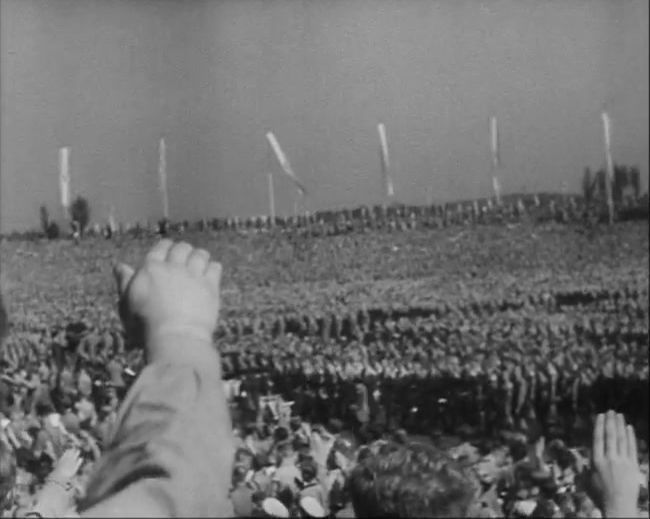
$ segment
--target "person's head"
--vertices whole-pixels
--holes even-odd
[[[357,463],[361,463],[368,458],[373,456],[372,450],[367,446],[362,446],[359,450],[357,454]]]
[[[253,461],[253,468],[256,472],[266,468],[272,465],[271,458],[264,452],[255,454]]]
[[[591,517],[596,507],[594,503],[587,494],[586,492],[578,491],[573,496],[573,498],[577,516],[580,517]]]
[[[45,403],[38,403],[36,406],[36,413],[38,418],[40,419],[44,419],[48,417],[50,415],[55,412],[54,408],[49,404]]]
[[[284,427],[280,426],[275,429],[273,433],[273,437],[275,442],[277,443],[287,441],[289,438],[289,431]]]
[[[240,465],[246,468],[246,470],[251,470],[253,463],[253,455],[248,449],[244,448],[238,448],[235,454],[235,463]]]
[[[246,467],[242,465],[236,464],[233,470],[232,479],[232,484],[233,488],[243,485],[246,481],[246,478],[248,471]]]
[[[397,443],[405,445],[408,441],[408,436],[406,430],[402,428],[398,429],[393,432],[393,437],[392,439]]]
[[[313,458],[307,458],[301,462],[300,466],[301,478],[303,483],[307,484],[311,483],[316,480],[317,475],[318,471],[318,466]]]
[[[355,467],[350,477],[350,492],[356,516],[400,517],[425,516],[430,517],[465,516],[476,493],[469,475],[464,471],[446,454],[428,445],[414,443],[406,445],[390,443],[381,447],[378,453],[367,456]]]
[[[253,508],[257,511],[261,511],[262,509],[262,502],[267,498],[266,493],[260,490],[256,490],[252,495]]]
[[[329,432],[334,435],[340,434],[343,430],[343,424],[340,420],[336,419],[330,419],[327,425],[327,428]]]
[[[300,418],[301,417],[294,416],[290,418],[289,426],[292,433],[297,433],[300,429],[302,426],[302,422]]]
[[[256,424],[254,423],[249,423],[244,425],[243,430],[243,436],[244,438],[249,437],[256,437],[258,434],[258,428]]]
[[[75,410],[74,409],[74,404],[72,400],[73,399],[66,395],[61,398],[59,402],[59,412],[63,414],[64,413]]]
[[[557,504],[561,512],[562,517],[573,518],[577,517],[577,512],[574,500],[572,495],[568,493],[564,493],[557,496]]]
[[[539,499],[536,506],[530,515],[530,517],[537,518],[551,518],[558,517],[559,510],[557,506],[554,501],[547,499]]]
[[[294,455],[294,451],[290,442],[282,442],[277,445],[276,451],[277,459],[279,465],[283,463],[292,459]]]
[[[514,462],[517,462],[524,459],[527,455],[528,452],[526,444],[520,441],[513,441],[510,446],[510,454]]]

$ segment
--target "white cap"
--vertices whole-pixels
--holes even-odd
[[[61,418],[60,414],[56,413],[50,413],[52,414],[48,415],[48,420],[50,424],[54,427],[58,428],[62,428],[63,426],[62,421],[61,423]]]
[[[515,507],[515,511],[523,515],[528,516],[532,514],[535,509],[537,505],[536,501],[532,500],[521,500],[516,502]]]
[[[326,516],[325,511],[320,503],[313,497],[309,496],[304,496],[300,501],[300,506],[303,511],[310,517],[317,518],[322,518]]]
[[[283,518],[289,518],[289,512],[287,508],[277,499],[272,497],[267,497],[262,503],[262,508],[265,513],[270,517]]]

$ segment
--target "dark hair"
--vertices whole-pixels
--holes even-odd
[[[277,443],[285,441],[289,439],[289,431],[284,427],[279,426],[281,427],[277,427],[273,433],[273,437],[275,442]]]
[[[54,408],[49,404],[45,403],[38,403],[36,406],[36,413],[38,417],[45,417],[54,412]]]
[[[252,423],[249,423],[244,425],[242,429],[243,429],[244,436],[247,436],[252,435],[258,432],[258,428],[256,424]]]
[[[242,458],[248,458],[252,460],[254,456],[252,452],[246,448],[242,447],[241,447],[236,450],[235,455],[235,459],[238,463]]]
[[[333,434],[338,434],[342,432],[343,430],[343,424],[341,420],[335,419],[330,419],[327,425],[327,429]]]
[[[567,449],[557,451],[556,460],[559,467],[563,470],[573,466],[574,460],[573,454]]]
[[[313,458],[309,458],[304,460],[300,465],[301,476],[304,483],[308,483],[316,479],[318,471],[318,467],[316,463]]]
[[[400,429],[395,430],[392,435],[394,441],[401,444],[405,444],[408,443],[408,435],[405,429],[400,428]]]
[[[293,452],[292,445],[287,441],[281,442],[276,445],[276,451],[278,458],[278,462],[279,462],[294,453]]]
[[[390,443],[381,447],[378,455],[367,455],[351,473],[349,488],[356,516],[399,517],[430,517],[465,516],[472,502],[474,495],[474,487],[469,475],[461,468],[445,453],[427,445],[414,443],[403,445]]]
[[[292,510],[294,505],[294,496],[292,490],[287,485],[278,491],[276,497],[288,510]]]
[[[301,428],[302,424],[302,423],[299,417],[293,416],[290,420],[289,424],[291,431],[295,433],[296,432]]]
[[[371,450],[368,446],[364,446],[359,449],[357,456],[357,462],[360,463],[371,456],[372,456],[372,452]]]
[[[530,516],[532,517],[538,518],[551,517],[554,515],[555,510],[555,506],[552,500],[546,499],[538,500],[537,505]]]
[[[253,470],[258,471],[270,465],[271,465],[269,456],[264,452],[255,454],[253,461]]]
[[[244,482],[246,478],[247,472],[246,468],[242,465],[236,464],[233,470],[232,477],[232,486],[234,487]]]
[[[476,446],[480,455],[480,456],[484,457],[490,454],[494,449],[494,443],[488,439],[484,439],[476,443]]]
[[[523,442],[518,441],[514,441],[510,444],[509,449],[510,453],[515,463],[525,458],[528,454],[527,447]]]

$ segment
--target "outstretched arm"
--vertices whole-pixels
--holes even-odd
[[[230,420],[221,381],[220,358],[211,340],[219,309],[220,265],[209,261],[208,253],[185,244],[163,240],[148,254],[143,266],[136,272],[123,265],[116,269],[121,298],[120,309],[127,332],[143,337],[149,363],[129,392],[120,409],[116,425],[107,450],[89,483],[86,498],[80,508],[82,515],[90,517],[145,516],[232,516],[228,496],[233,450]]]

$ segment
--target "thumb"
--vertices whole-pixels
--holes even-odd
[[[118,292],[121,298],[125,294],[128,286],[135,272],[133,268],[123,263],[118,263],[113,267],[113,272],[117,285]]]

